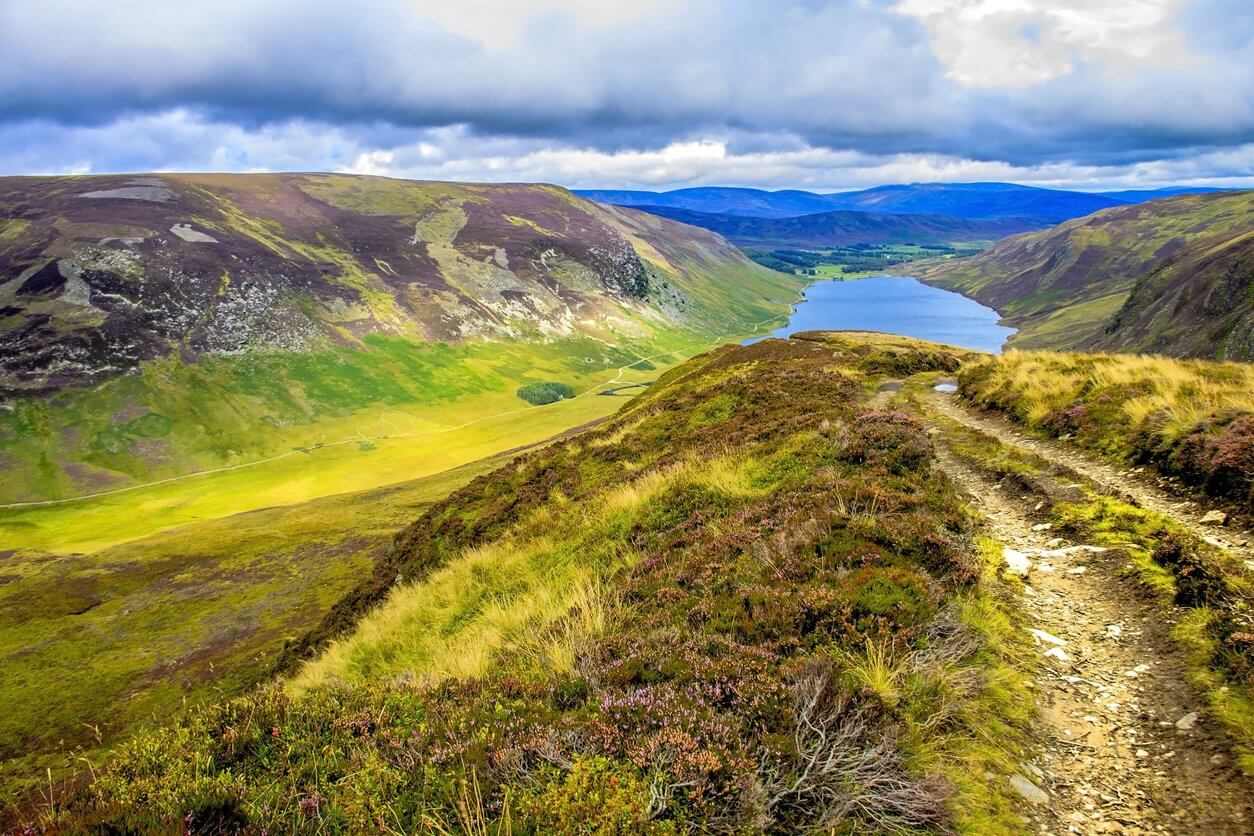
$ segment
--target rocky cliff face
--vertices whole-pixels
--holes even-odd
[[[728,262],[743,262],[738,252],[716,237],[672,223],[635,220],[630,210],[608,210],[555,187],[524,185],[477,186],[324,175],[164,175],[0,179],[0,389],[7,393],[44,391],[100,381],[136,370],[143,361],[174,353],[187,360],[256,350],[304,352],[355,341],[372,332],[432,341],[602,333],[608,320],[630,329],[633,317],[658,318],[678,324],[704,312],[693,309],[683,289],[689,261],[709,255]]]

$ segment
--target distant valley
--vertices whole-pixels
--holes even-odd
[[[632,191],[584,192],[596,199],[620,203],[719,233],[770,268],[820,278],[842,278],[886,272],[905,273],[968,296],[999,311],[1018,331],[1009,344],[1024,348],[1112,350],[1243,360],[1254,358],[1254,308],[1250,299],[1254,218],[1250,192],[1187,187],[1090,193],[1043,189],[1000,183],[897,185],[837,194],[721,188],[695,188],[659,193]]]

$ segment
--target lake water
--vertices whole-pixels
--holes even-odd
[[[787,324],[769,336],[784,337],[797,332],[815,330],[865,330],[904,335],[999,354],[1002,346],[1015,329],[998,325],[998,315],[994,310],[956,293],[928,286],[913,278],[898,276],[881,276],[866,279],[822,281],[806,289],[806,298],[798,304]]]

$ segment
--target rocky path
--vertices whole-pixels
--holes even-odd
[[[1043,718],[1040,756],[1009,779],[1024,798],[1025,830],[1046,833],[1111,833],[1254,834],[1254,784],[1233,768],[1226,734],[1206,713],[1203,695],[1188,683],[1186,660],[1169,637],[1173,621],[1120,573],[1124,559],[1117,553],[1057,539],[1036,516],[1035,503],[1012,495],[985,473],[948,451],[943,430],[936,436],[939,464],[971,497],[973,506],[987,516],[992,534],[1004,545],[1008,565],[1025,579],[1022,605],[1030,620],[1025,626],[1042,665],[1033,685]],[[985,422],[938,395],[938,408],[951,418],[987,433]],[[1052,452],[1029,446],[999,427],[998,440],[1058,459]]]
[[[1126,470],[1099,460],[1061,442],[1031,437],[1005,419],[975,412],[965,407],[955,396],[935,395],[929,401],[930,407],[1009,446],[1025,449],[1049,461],[1061,464],[1077,472],[1107,491],[1129,498],[1137,504],[1170,518],[1197,536],[1246,560],[1253,558],[1250,547],[1254,540],[1254,533],[1240,527],[1222,528],[1201,523],[1208,510],[1193,500],[1174,495],[1154,484],[1154,477],[1140,469]]]

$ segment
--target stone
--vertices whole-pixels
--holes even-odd
[[[1182,730],[1189,730],[1193,728],[1199,718],[1198,712],[1189,712],[1178,719],[1175,723],[1176,728]]]
[[[1228,516],[1225,512],[1218,510],[1210,510],[1200,519],[1200,523],[1204,525],[1213,525],[1222,526],[1226,524]]]
[[[1210,757],[1209,761],[1212,766],[1222,766],[1226,764],[1227,760],[1226,756],[1222,754],[1215,754]]]
[[[1046,548],[1051,549],[1057,549],[1062,546],[1064,542],[1063,538],[1059,537],[1055,537],[1046,542]]]
[[[1017,550],[1007,547],[1003,547],[1003,558],[1006,563],[1008,571],[1013,574],[1026,578],[1031,567],[1031,562],[1027,555]]]
[[[1067,645],[1066,641],[1042,630],[1036,629],[1032,629],[1029,631],[1038,642],[1044,642],[1061,647]]]
[[[206,233],[194,229],[187,223],[176,224],[169,230],[183,241],[194,243],[219,243],[219,241]]]
[[[1031,530],[1035,532],[1047,531],[1052,528],[1052,523],[1039,523],[1031,527]]]
[[[1016,773],[1010,777],[1009,782],[1011,787],[1030,803],[1037,805],[1043,805],[1049,802],[1048,794],[1023,775]]]
[[[1046,657],[1053,658],[1063,663],[1067,663],[1070,662],[1070,658],[1061,647],[1052,647],[1043,654]]]

